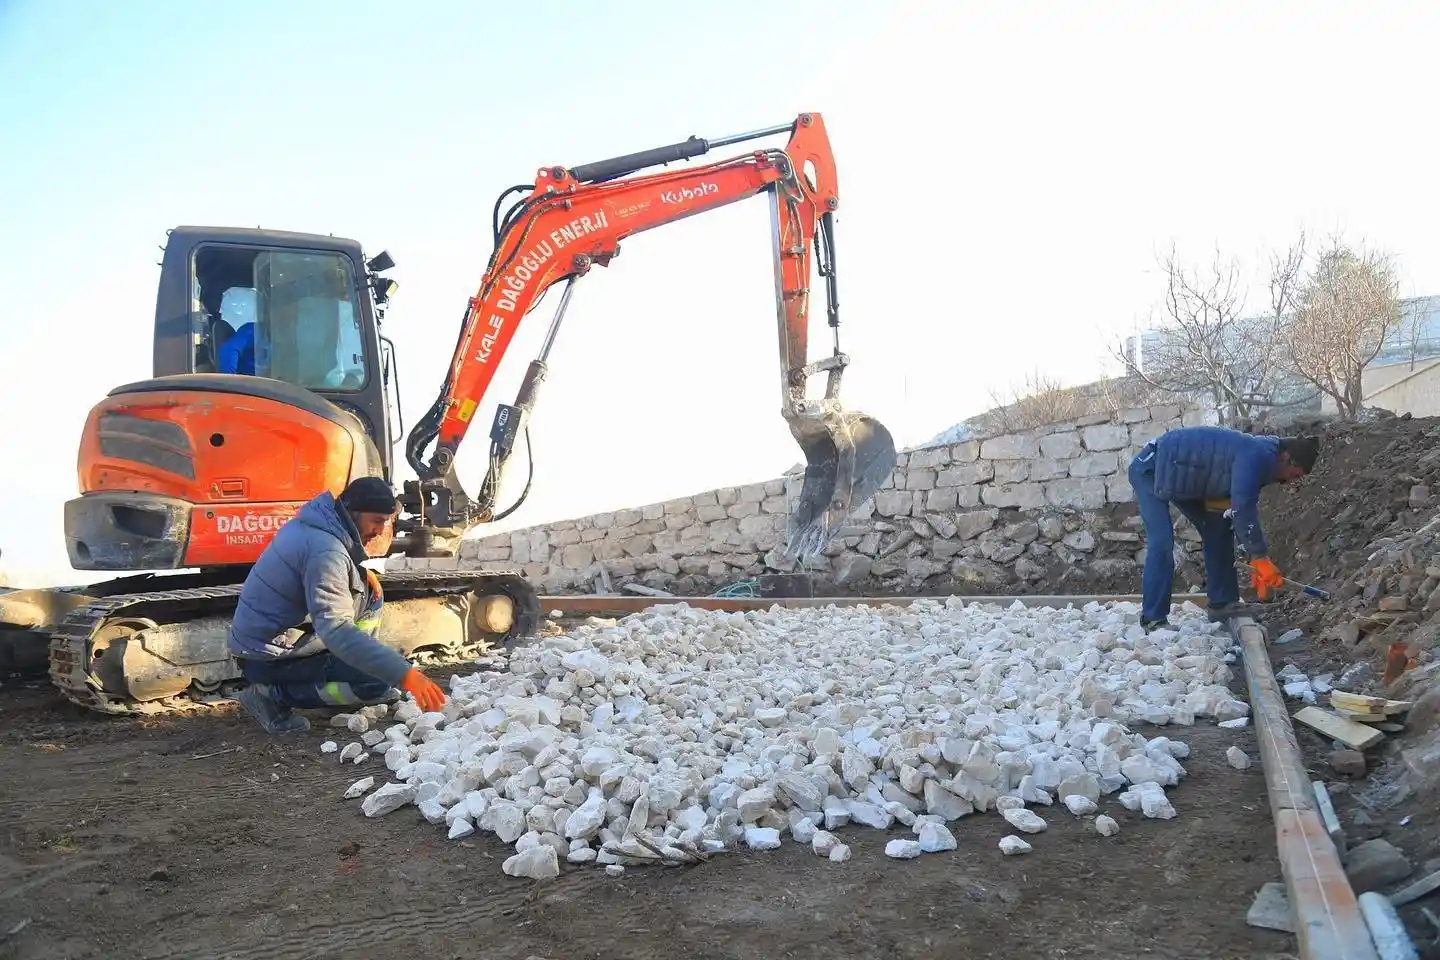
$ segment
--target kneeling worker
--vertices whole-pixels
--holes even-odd
[[[1236,529],[1253,569],[1252,586],[1262,601],[1284,582],[1269,553],[1260,523],[1258,505],[1261,488],[1272,483],[1296,480],[1312,470],[1319,451],[1319,438],[1257,436],[1226,428],[1204,426],[1175,429],[1145,444],[1132,461],[1128,473],[1146,533],[1147,553],[1142,579],[1142,624],[1147,630],[1166,625],[1172,601],[1174,529],[1169,507],[1172,502],[1195,526],[1202,539],[1210,617],[1217,620],[1232,614],[1239,609],[1239,587],[1235,564]]]
[[[247,684],[238,697],[243,707],[270,734],[307,731],[310,722],[292,710],[367,704],[399,699],[398,687],[412,694],[422,710],[436,710],[446,702],[443,691],[398,652],[377,640],[383,596],[377,576],[360,564],[368,558],[366,548],[380,539],[395,516],[397,502],[389,486],[377,477],[353,480],[337,499],[326,491],[304,505],[275,535],[245,579],[228,636],[229,650],[238,660]]]

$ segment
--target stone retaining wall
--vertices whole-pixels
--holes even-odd
[[[1204,421],[1201,413],[1172,405],[1094,415],[1071,423],[900,453],[894,477],[837,534],[820,558],[807,568],[816,576],[817,591],[848,593],[975,593],[1138,590],[1137,560],[1143,560],[1142,532],[1124,470],[1142,443],[1170,428]],[[631,581],[683,595],[704,595],[733,582],[766,573],[793,571],[776,553],[801,476],[795,475],[562,521],[464,542],[458,560],[390,560],[391,568],[519,566],[545,593],[594,592],[602,569],[613,590]],[[1181,521],[1177,553],[1190,571],[1199,537]]]

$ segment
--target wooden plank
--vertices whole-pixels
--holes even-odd
[[[1375,728],[1352,721],[1317,707],[1307,706],[1295,714],[1294,719],[1332,739],[1337,740],[1356,750],[1364,750],[1384,740],[1386,735]]]
[[[1264,630],[1249,617],[1232,618],[1230,628],[1242,645],[1244,669],[1276,833],[1276,846],[1302,960],[1379,960],[1355,896],[1321,816],[1317,797],[1305,768],[1283,696],[1274,675]]]
[[[1342,691],[1332,691],[1329,696],[1331,706],[1349,713],[1380,717],[1389,716],[1408,711],[1413,707],[1413,702],[1389,700],[1385,698],[1355,694]]]

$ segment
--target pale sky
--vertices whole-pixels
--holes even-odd
[[[328,1],[203,4],[176,1],[0,0],[0,286],[0,399],[6,413],[6,469],[0,471],[0,567],[21,583],[92,579],[68,570],[61,532],[61,504],[76,493],[75,450],[87,410],[114,385],[149,377],[156,266],[167,227],[183,223],[255,226],[343,235],[393,253],[400,290],[385,330],[398,345],[407,429],[433,399],[490,250],[490,211],[497,193],[545,164],[572,165],[679,141],[787,122],[803,110],[823,113],[836,151],[842,197],[836,226],[843,348],[853,357],[842,399],[888,424],[900,445],[915,444],[988,405],[988,396],[1038,369],[1073,384],[1095,378],[1106,365],[1106,339],[1141,321],[1162,292],[1154,255],[1172,241],[1199,258],[1215,247],[1254,259],[1304,226],[1377,242],[1400,256],[1406,296],[1440,292],[1440,233],[1434,229],[1432,102],[1440,9],[1417,4],[871,3],[808,0],[724,8],[626,0],[611,5]],[[578,282],[532,427],[537,477],[529,501],[500,530],[772,477],[800,459],[781,416],[767,203],[759,198],[627,240],[617,260]],[[493,403],[510,400],[559,299],[551,296],[525,321],[458,462],[468,488],[479,487]],[[814,346],[828,351],[828,332],[815,309]],[[523,450],[508,490],[524,484]],[[748,145],[715,150],[710,161],[748,150]]]

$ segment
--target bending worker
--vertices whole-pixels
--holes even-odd
[[[1240,608],[1235,558],[1236,530],[1252,569],[1252,586],[1262,601],[1284,581],[1271,558],[1259,519],[1259,493],[1264,486],[1296,480],[1312,470],[1319,451],[1319,438],[1257,436],[1226,428],[1201,426],[1171,430],[1145,444],[1130,464],[1128,475],[1145,529],[1147,552],[1142,578],[1142,624],[1146,630],[1167,625],[1172,600],[1174,567],[1174,528],[1169,508],[1172,502],[1200,533],[1203,545],[1209,616],[1216,620],[1232,615]]]
[[[228,636],[228,647],[239,663],[247,684],[238,697],[243,707],[270,734],[308,731],[309,720],[293,713],[293,708],[317,708],[391,702],[401,697],[397,687],[413,695],[420,708],[436,711],[446,700],[440,688],[416,669],[401,654],[377,640],[383,596],[377,576],[360,564],[368,558],[367,547],[390,542],[386,532],[396,513],[397,502],[387,483],[377,477],[362,477],[351,482],[337,500],[327,490],[304,505],[274,536],[246,577]]]

